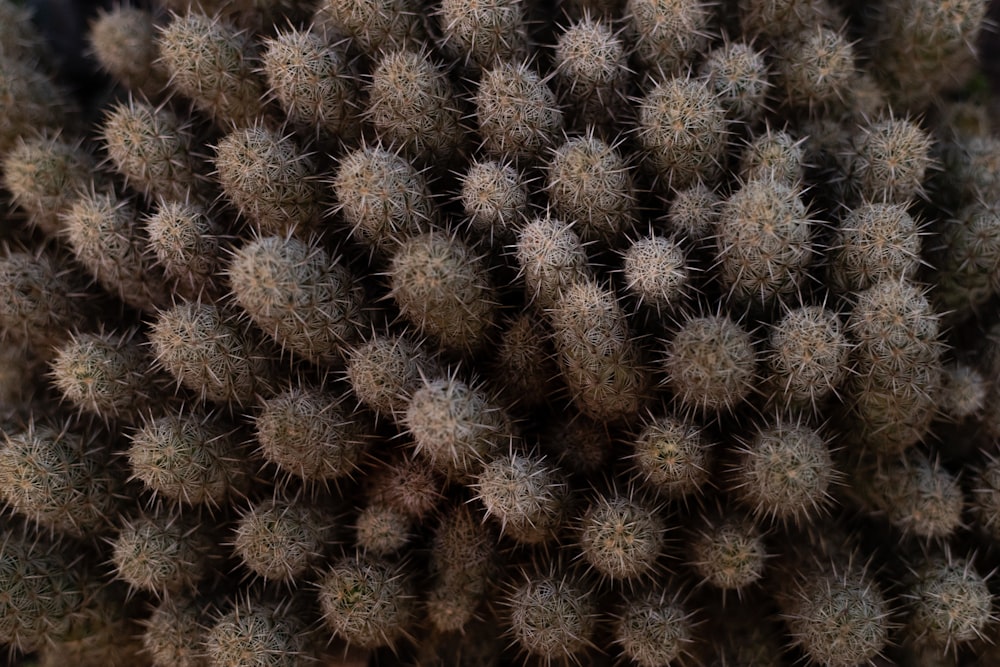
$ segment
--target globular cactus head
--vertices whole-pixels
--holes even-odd
[[[558,660],[570,660],[593,645],[597,622],[597,605],[593,593],[583,582],[575,580],[570,576],[554,572],[541,574],[524,572],[503,600],[510,620],[511,633],[519,649],[547,662]]]
[[[318,596],[326,627],[351,644],[364,648],[376,648],[382,646],[392,646],[404,638],[417,618],[417,589],[412,576],[404,566],[392,564],[384,559],[370,560],[354,556],[336,564],[323,574],[318,584]]]
[[[474,99],[480,135],[483,140],[483,150],[490,157],[524,163],[538,162],[563,126],[563,114],[551,89],[529,64],[501,62],[483,72]]]
[[[744,328],[725,315],[689,318],[669,342],[663,364],[666,375],[666,383],[687,410],[715,412],[722,410],[731,410],[749,396],[756,380],[757,354],[752,337]]]

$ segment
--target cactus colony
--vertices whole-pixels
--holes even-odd
[[[857,666],[997,665],[1000,652],[1000,334],[1000,121],[990,117],[974,46],[987,24],[985,0],[564,0],[560,5],[513,0],[172,0],[104,11],[90,23],[90,51],[108,81],[96,104],[82,104],[61,87],[58,61],[15,0],[0,0],[0,168],[5,206],[0,273],[0,504],[0,645],[16,664],[223,667],[348,664],[413,665]]]

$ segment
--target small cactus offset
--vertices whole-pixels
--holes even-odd
[[[460,123],[460,114],[454,89],[445,71],[426,55],[401,51],[385,55],[374,70],[368,93],[368,105],[366,116],[385,143],[402,149],[420,163],[448,162],[464,144],[464,131]]]
[[[16,146],[6,154],[2,165],[4,178],[3,182],[13,201],[28,214],[29,221],[47,235],[58,236],[63,228],[62,216],[78,194],[86,190],[92,182],[97,166],[95,157],[75,140],[60,136],[31,136],[20,140]]]
[[[339,360],[347,346],[359,338],[363,319],[364,298],[355,285],[353,275],[316,243],[305,243],[293,237],[267,236],[250,242],[237,250],[227,272],[236,301],[257,325],[277,340],[284,348],[316,363],[331,363]]]
[[[483,72],[474,99],[478,124],[484,151],[491,157],[526,162],[537,162],[545,150],[550,147],[563,127],[564,117],[553,92],[530,64],[502,62]]]
[[[263,338],[263,334],[239,322],[232,313],[211,305],[183,301],[176,306],[160,312],[150,330],[150,340],[159,366],[175,378],[178,384],[193,392],[202,399],[222,404],[230,403],[247,404],[254,400],[259,392],[269,392],[276,360],[269,356],[272,348]]]
[[[352,144],[360,137],[360,110],[357,98],[360,87],[345,44],[330,44],[315,32],[290,29],[265,40],[265,50],[261,57],[264,70],[272,95],[280,105],[293,125],[308,129],[310,133],[324,139],[334,139],[345,144]]]
[[[261,402],[255,421],[256,441],[261,456],[285,474],[316,482],[350,477],[360,466],[371,440],[365,416],[346,403],[345,396],[306,385],[292,387]]]
[[[171,88],[192,101],[196,107],[213,117],[221,125],[246,125],[260,113],[263,107],[264,79],[255,70],[255,52],[249,35],[222,18],[195,13],[174,14],[168,23],[160,29],[157,42],[161,60],[169,75]]]
[[[767,667],[984,667],[998,662],[1000,537],[1000,133],[988,54],[996,35],[986,0],[150,0],[55,16],[37,0],[0,0],[0,569],[0,647],[12,667],[476,666]],[[75,18],[86,35],[61,33]]]
[[[156,38],[156,20],[152,12],[138,8],[123,5],[99,15],[91,26],[89,43],[99,65],[125,88],[150,100],[156,99],[168,88],[168,75],[162,62]]]
[[[448,349],[468,352],[480,348],[486,343],[496,325],[497,295],[484,257],[474,255],[474,249],[456,237],[434,231],[405,240],[392,256],[390,268],[391,293],[403,316],[424,333]]]
[[[207,178],[201,175],[203,168],[194,154],[197,140],[192,129],[173,113],[139,102],[116,106],[105,119],[104,130],[105,148],[117,171],[135,188],[149,195],[154,193],[169,200],[183,201],[203,195]]]
[[[143,422],[132,436],[127,455],[133,478],[140,481],[153,493],[175,503],[190,505],[221,505],[231,497],[243,494],[251,482],[252,468],[248,464],[246,448],[234,426],[223,416],[212,413],[177,412]]]
[[[214,161],[219,181],[226,196],[262,234],[286,233],[300,227],[303,231],[317,224],[320,213],[320,203],[316,169],[312,159],[289,137],[285,137],[261,125],[253,125],[227,134],[217,146]]]

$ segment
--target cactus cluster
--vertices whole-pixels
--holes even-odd
[[[64,88],[63,64],[18,1],[0,0],[0,650],[20,666],[185,667],[616,665],[644,667],[995,665],[1000,661],[1000,450],[1000,128],[976,62],[976,40],[990,31],[986,0],[562,0],[160,0],[110,8],[91,17],[88,54],[103,91],[83,97]]]

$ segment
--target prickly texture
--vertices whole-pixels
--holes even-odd
[[[699,182],[711,183],[720,176],[727,139],[725,111],[719,99],[704,80],[687,78],[672,78],[658,83],[639,101],[637,137],[646,154],[644,160],[661,187],[685,188]]]
[[[941,169],[934,180],[936,187],[934,191],[935,198],[946,208],[955,210],[978,200],[989,203],[1000,199],[1000,138],[990,135],[963,138],[940,145]]]
[[[785,131],[774,131],[769,128],[765,131],[757,134],[742,151],[739,170],[740,178],[745,182],[758,179],[779,181],[793,187],[797,185],[803,180],[805,169],[804,163],[805,159],[803,141],[797,140]]]
[[[314,17],[315,24],[328,34],[345,35],[353,39],[359,49],[375,60],[381,54],[402,50],[418,50],[425,37],[424,13],[418,2],[411,0],[323,0],[317,8]]]
[[[992,610],[994,600],[985,578],[977,572],[973,562],[960,558],[931,556],[914,568],[901,595],[907,612],[905,633],[917,643],[937,647],[952,651],[984,635],[987,626],[995,620]]]
[[[667,524],[659,513],[659,508],[624,494],[618,494],[596,497],[588,506],[579,523],[579,544],[585,560],[599,575],[615,580],[634,580],[655,570],[657,560],[663,551],[666,541]]]
[[[45,529],[78,537],[107,531],[112,520],[120,510],[117,494],[121,490],[120,470],[111,461],[111,451],[99,438],[106,437],[97,427],[84,433],[67,425],[57,428],[32,422],[25,431],[4,434],[4,446],[0,451],[0,495],[9,508]]]
[[[91,25],[88,39],[93,53],[100,67],[130,92],[140,94],[149,99],[155,99],[168,87],[168,75],[159,59],[159,49],[155,39],[156,31],[153,14],[147,10],[136,7],[121,6],[107,11],[102,11]]]
[[[802,286],[813,252],[811,240],[812,225],[798,188],[773,179],[748,181],[723,204],[717,229],[717,242],[721,281],[731,297],[739,302],[763,303],[794,297]]]
[[[469,384],[453,376],[424,379],[421,387],[414,391],[407,408],[404,423],[414,442],[417,455],[426,458],[439,473],[451,479],[467,480],[479,473],[484,465],[510,446],[515,436],[513,424],[506,411],[489,396],[482,385]]]
[[[171,308],[160,312],[152,326],[149,336],[159,365],[173,376],[178,382],[204,399],[222,404],[233,403],[239,405],[247,404],[255,400],[259,394],[269,394],[273,373],[273,350],[253,331],[216,306],[205,304],[183,302]]]
[[[0,159],[15,146],[19,137],[68,126],[72,111],[68,97],[49,76],[30,62],[24,62],[11,55],[0,54]]]
[[[415,525],[413,518],[395,508],[376,503],[368,505],[361,510],[355,522],[355,546],[369,558],[389,557],[403,549],[413,536]]]
[[[83,609],[88,592],[84,590],[83,572],[72,564],[72,559],[77,553],[70,553],[71,546],[5,531],[0,552],[0,584],[6,593],[0,601],[0,641],[19,651],[33,651],[58,638],[68,635]]]
[[[146,252],[148,242],[139,223],[139,215],[133,200],[121,198],[112,191],[99,192],[91,190],[78,196],[68,208],[62,217],[66,238],[76,258],[106,291],[116,295],[129,305],[141,310],[151,311],[170,303],[169,286],[159,267],[155,265]]]
[[[682,600],[664,590],[654,590],[643,592],[632,592],[626,595],[618,611],[614,631],[614,642],[620,646],[624,654],[641,667],[656,667],[673,663],[678,659],[683,660],[690,655],[695,641],[695,622]]]
[[[509,159],[519,163],[538,162],[544,150],[554,143],[557,133],[563,128],[563,114],[552,91],[531,66],[523,63],[506,63],[502,62],[483,72],[474,99],[480,135],[483,140],[483,150],[490,158]]]
[[[330,537],[332,523],[320,507],[310,505],[300,501],[292,501],[276,498],[257,503],[247,508],[241,513],[234,530],[234,551],[245,567],[258,576],[268,580],[291,583],[304,575],[320,560]]]
[[[158,206],[143,221],[143,227],[148,240],[149,248],[167,277],[175,281],[179,290],[183,295],[196,300],[202,297],[209,298],[219,292],[221,288],[218,274],[222,264],[223,249],[227,243],[224,229],[213,214],[196,204],[173,201],[160,201]]]
[[[363,648],[375,648],[381,646],[392,646],[406,636],[410,625],[417,619],[417,590],[410,574],[402,566],[394,565],[383,559],[371,560],[353,558],[339,563],[326,572],[319,583],[318,596],[326,626],[350,644]]]
[[[488,68],[502,61],[520,61],[528,54],[528,29],[524,0],[493,0],[471,3],[466,0],[442,0],[437,17],[442,35],[442,49],[448,54],[470,66]]]
[[[640,481],[649,489],[666,499],[683,499],[701,494],[708,485],[714,456],[712,450],[714,445],[696,424],[667,415],[646,417],[639,432],[633,439],[633,452],[629,458]]]
[[[617,148],[588,133],[584,136],[570,139],[556,149],[548,166],[547,189],[549,202],[556,217],[575,222],[575,229],[584,242],[603,241],[610,244],[630,230],[635,221],[635,196],[630,168]]]
[[[885,461],[864,461],[851,476],[852,491],[865,510],[884,514],[890,523],[905,534],[927,539],[948,537],[959,528],[965,499],[958,478],[943,467],[938,460],[915,449],[898,458]]]
[[[506,323],[498,342],[490,379],[493,386],[497,387],[508,404],[523,412],[543,405],[560,391],[557,379],[559,371],[549,344],[550,333],[538,316],[530,313],[522,313]]]
[[[206,628],[205,623],[206,619],[204,605],[183,596],[165,597],[153,610],[151,615],[145,622],[145,630],[142,640],[145,651],[155,667],[209,667],[208,657],[204,655],[202,644]]]
[[[968,364],[960,362],[951,362],[944,366],[941,381],[941,390],[938,397],[942,414],[948,418],[958,421],[975,417],[983,412],[989,397],[991,387],[988,379],[980,370]]]
[[[925,0],[902,0],[881,6],[870,16],[865,28],[865,39],[872,54],[874,74],[885,88],[895,106],[921,111],[935,95],[961,84],[975,53],[976,39],[989,5],[985,0],[962,0],[944,3]]]
[[[255,667],[293,667],[311,658],[310,634],[308,628],[308,621],[293,608],[247,595],[245,600],[237,599],[233,608],[215,617],[205,633],[204,650],[212,667],[242,667],[249,664]]]
[[[13,202],[27,212],[29,222],[50,237],[58,237],[63,231],[62,216],[78,195],[85,191],[97,174],[97,164],[92,154],[82,147],[80,143],[61,136],[22,137],[4,157],[0,169],[3,176],[3,184],[10,193]]]
[[[116,569],[116,576],[126,582],[135,590],[148,591],[162,596],[183,594],[192,590],[211,573],[210,557],[214,542],[213,536],[191,518],[161,510],[155,513],[124,520],[112,545],[112,560]]]
[[[677,191],[669,207],[667,214],[668,228],[682,238],[693,244],[705,244],[714,236],[719,217],[720,207],[722,201],[715,191],[702,183],[698,183]]]
[[[234,130],[223,138],[217,146],[214,162],[218,179],[226,196],[262,235],[287,233],[297,229],[301,232],[316,225],[320,215],[319,174],[313,159],[300,148],[295,140],[256,123],[248,127]]]
[[[421,386],[421,375],[432,376],[436,366],[424,347],[407,336],[391,336],[375,335],[367,341],[351,348],[347,362],[347,378],[355,394],[361,402],[377,413],[394,419],[406,411],[411,394]]]
[[[118,420],[133,423],[143,414],[147,414],[159,408],[171,391],[166,378],[153,371],[153,359],[146,348],[144,340],[134,332],[119,333],[78,333],[58,348],[51,364],[52,382],[60,392],[74,407],[100,417],[107,421]]]
[[[931,154],[932,138],[914,122],[890,117],[863,125],[855,141],[854,153],[850,156],[852,185],[860,197],[867,201],[906,205],[915,197],[923,194],[923,183],[928,170],[932,167]]]
[[[491,241],[510,241],[526,221],[527,215],[529,191],[524,178],[512,164],[491,160],[478,160],[473,162],[460,178],[461,185],[460,200],[470,230],[477,237],[485,237]]]
[[[86,322],[87,312],[80,299],[71,296],[80,290],[71,271],[60,268],[66,265],[59,256],[49,252],[40,251],[34,255],[24,252],[10,252],[0,257],[0,329],[5,339],[17,343],[26,344],[43,351],[68,340],[72,329]]]
[[[780,608],[793,642],[800,647],[811,660],[825,667],[851,667],[878,657],[887,645],[889,632],[889,604],[879,586],[867,572],[856,564],[839,570],[835,567],[811,568],[798,572],[784,584],[778,598]]]
[[[321,389],[302,386],[289,389],[262,402],[262,408],[255,420],[256,434],[261,456],[287,474],[318,482],[348,477],[357,470],[370,443],[369,430],[363,415],[350,410],[341,396]]]
[[[725,43],[709,52],[701,68],[701,72],[722,105],[732,118],[750,122],[756,120],[764,113],[767,94],[771,85],[769,72],[763,53],[742,42]]]
[[[908,279],[913,277],[919,265],[921,245],[919,226],[907,212],[906,205],[868,202],[860,205],[849,212],[839,227],[829,274],[833,287],[845,293],[864,290],[883,280]]]
[[[767,363],[771,373],[769,381],[778,404],[796,407],[808,407],[816,410],[829,396],[834,395],[847,375],[849,354],[852,346],[846,337],[843,325],[836,312],[821,306],[803,306],[789,310],[771,326],[768,339]]]
[[[635,297],[639,304],[654,309],[658,313],[665,313],[678,310],[689,290],[691,277],[685,250],[676,240],[655,235],[639,239],[630,244],[625,252],[623,270],[627,291]]]
[[[753,437],[742,444],[738,451],[729,486],[742,503],[760,519],[776,522],[804,522],[823,510],[829,504],[831,488],[838,480],[826,438],[817,430],[803,424],[780,419],[759,429]]]
[[[887,280],[859,293],[847,325],[847,333],[857,345],[852,354],[853,374],[848,385],[849,405],[858,445],[889,454],[901,452],[923,437],[935,412],[935,396],[939,388],[941,372],[939,332],[940,323],[923,290],[906,280]],[[892,424],[906,424],[904,429]]]
[[[421,164],[447,163],[461,147],[465,138],[455,91],[445,71],[426,54],[398,51],[384,56],[372,74],[368,92],[369,96],[366,117],[386,145],[400,149]]]
[[[817,15],[817,3],[812,0],[738,0],[739,20],[744,33],[749,36],[760,35],[771,39],[778,37],[797,34],[803,29],[816,23]]]
[[[440,632],[460,631],[470,623],[490,591],[490,579],[496,575],[499,561],[495,545],[495,536],[489,527],[483,524],[468,506],[451,507],[438,524],[431,547],[430,566],[432,581],[427,603],[428,615],[433,626]]]
[[[391,294],[404,318],[446,349],[468,352],[481,348],[495,327],[498,299],[485,258],[476,256],[473,249],[460,239],[442,232],[434,231],[404,240],[392,257],[390,271]]]
[[[316,3],[311,0],[163,0],[162,4],[169,10],[179,13],[199,12],[209,16],[216,16],[232,22],[242,29],[258,33],[270,34],[283,27],[307,21]]]
[[[105,149],[114,167],[132,187],[150,196],[155,195],[171,200],[185,201],[206,193],[202,164],[196,156],[197,140],[191,125],[169,110],[136,100],[116,104],[105,116],[102,131]]]
[[[971,311],[979,310],[1000,288],[1000,201],[993,203],[973,203],[960,210],[955,216],[944,221],[939,238],[943,248],[936,258],[935,285],[932,294],[937,309],[955,319],[961,319]]]
[[[717,510],[713,512],[703,512],[689,535],[687,543],[687,561],[703,581],[716,588],[741,592],[758,581],[763,576],[767,552],[762,532],[755,522],[741,513],[728,510]]]
[[[856,301],[848,322],[848,331],[865,351],[889,367],[902,367],[907,361],[919,359],[927,354],[936,352],[938,334],[940,327],[938,315],[931,309],[925,293],[918,285],[904,280],[887,280],[879,283],[857,295]]]
[[[435,216],[429,190],[424,178],[408,160],[379,146],[368,146],[353,151],[342,158],[333,183],[340,213],[351,228],[351,234],[356,240],[384,253],[389,253],[403,240],[428,229]]]
[[[228,276],[236,301],[259,327],[276,339],[286,349],[317,364],[336,363],[342,359],[345,347],[360,338],[359,329],[362,323],[363,297],[354,278],[338,259],[332,258],[318,242],[307,243],[290,236],[282,237],[270,236],[253,240],[237,250],[228,268]]]
[[[288,28],[280,31],[273,37],[264,40],[264,49],[261,59],[271,95],[278,102],[292,124],[309,134],[350,145],[360,139],[360,86],[344,44],[331,44],[313,32]]]
[[[554,573],[544,575],[524,573],[504,601],[510,621],[511,633],[519,648],[526,653],[537,656],[547,663],[552,661],[573,660],[575,655],[592,645],[598,617],[596,601],[592,592],[581,582]]]
[[[779,55],[775,62],[775,83],[782,93],[785,104],[813,109],[835,104],[844,98],[856,72],[855,55],[851,41],[844,35],[836,30],[820,27],[807,29],[782,43],[778,49]]]
[[[615,118],[619,113],[616,108],[625,98],[628,80],[628,62],[625,42],[613,30],[608,22],[586,16],[567,27],[559,36],[555,48],[555,84],[562,103],[567,107],[567,125],[579,129],[594,127],[610,130],[614,126]]]
[[[222,417],[209,414],[203,415],[187,412],[147,420],[130,436],[131,443],[127,454],[133,478],[140,480],[152,493],[177,503],[215,506],[224,505],[231,497],[243,494],[250,483],[253,460],[247,458],[247,451],[234,427]]]
[[[0,5],[0,57],[8,57],[29,62],[43,55],[46,50],[44,40],[32,21],[32,12],[12,0],[1,0]]]
[[[515,249],[517,262],[530,299],[542,308],[552,308],[569,285],[591,278],[591,271],[582,241],[571,224],[550,216],[533,219],[519,232]]]
[[[551,540],[561,528],[569,509],[570,491],[567,478],[564,473],[539,455],[510,452],[486,464],[472,486],[487,515],[500,523],[502,533],[520,543],[535,544]]]
[[[712,11],[709,5],[699,0],[628,0],[624,13],[636,48],[635,58],[652,74],[662,76],[678,73],[694,53],[703,50],[709,39],[708,29]]]
[[[651,380],[641,349],[630,335],[629,326],[616,293],[589,280],[570,285],[558,298],[549,314],[554,333],[553,337],[563,377],[577,406],[585,415],[601,421],[612,422],[627,419],[638,413],[648,398]]]
[[[265,88],[264,81],[255,71],[256,63],[250,36],[225,20],[193,12],[181,15],[174,14],[167,25],[162,28],[157,42],[163,63],[169,74],[172,88],[192,101],[196,107],[210,115],[221,125],[246,126],[261,114]]]
[[[923,361],[914,361],[900,371],[891,371],[883,378],[861,368],[849,376],[846,386],[847,421],[843,424],[848,432],[851,446],[875,453],[894,455],[901,453],[926,438],[932,422],[938,415],[937,398],[941,389],[942,367],[936,354],[924,356]]]
[[[435,469],[432,463],[425,457],[414,457],[406,455],[397,455],[385,463],[370,471],[366,478],[367,496],[371,504],[385,507],[396,511],[406,517],[421,521],[425,520],[433,514],[442,499],[446,481]]]
[[[666,384],[680,400],[683,407],[688,410],[713,412],[723,410],[731,410],[749,395],[756,379],[756,354],[751,336],[739,325],[724,315],[690,318],[683,324],[669,343],[663,366],[666,373]]]
[[[376,503],[365,506],[358,514],[354,523],[355,533],[354,546],[369,558],[390,557],[404,549],[414,536],[417,524],[413,518],[395,508]]]
[[[979,530],[987,535],[994,541],[1000,542],[1000,460],[992,456],[988,456],[985,461],[977,465],[970,471],[972,478],[970,501],[971,509]]]

